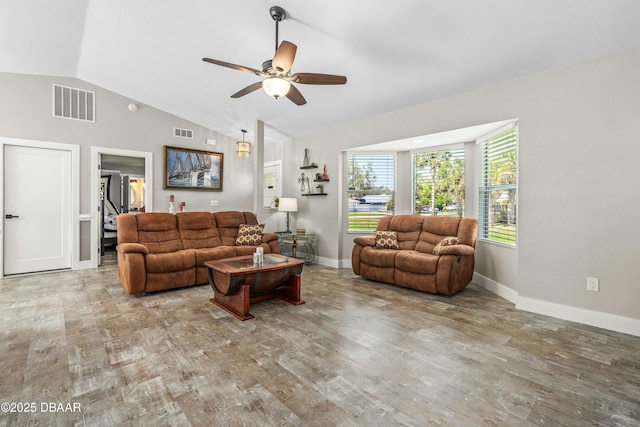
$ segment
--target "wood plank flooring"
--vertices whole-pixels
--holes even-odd
[[[15,412],[0,411],[0,426],[48,425],[69,426],[149,425],[158,426],[423,426],[427,425],[468,426],[640,426],[640,338],[515,310],[512,304],[474,284],[454,297],[427,294],[361,279],[347,269],[337,270],[315,265],[303,267],[303,306],[294,306],[276,299],[251,306],[255,319],[241,322],[209,302],[213,292],[207,285],[141,296],[128,296],[118,281],[115,262],[99,269],[45,274],[0,280],[0,403],[15,403]]]

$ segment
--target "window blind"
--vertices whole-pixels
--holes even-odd
[[[348,231],[368,231],[375,230],[380,218],[386,215],[393,215],[394,211],[395,181],[395,154],[375,154],[347,153],[347,164],[348,175],[347,184],[347,191],[349,212]]]
[[[480,172],[479,205],[479,237],[485,239],[511,245],[516,245],[517,220],[516,216],[517,196],[516,190],[517,184],[517,163],[516,159],[517,137],[517,129],[512,126],[506,130],[480,141]]]
[[[450,149],[412,153],[414,213],[425,215],[454,215],[463,216],[464,210],[465,166],[465,147]]]

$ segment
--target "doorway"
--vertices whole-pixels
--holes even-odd
[[[91,258],[93,267],[98,267],[102,262],[102,256],[105,250],[115,246],[117,242],[117,232],[116,221],[117,215],[152,210],[153,188],[153,170],[152,165],[153,153],[100,147],[92,147],[92,178],[91,185],[92,213]]]
[[[0,254],[1,259],[0,276],[79,268],[79,246],[77,237],[79,232],[79,147],[75,145],[11,138],[0,138],[0,162],[4,168],[0,178],[0,195],[2,219]]]

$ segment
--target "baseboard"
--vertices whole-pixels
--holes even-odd
[[[341,259],[338,264],[339,266],[339,268],[344,268],[351,269],[352,267],[352,265],[351,258],[347,259]]]
[[[571,321],[623,333],[640,337],[640,320],[621,316],[574,307],[525,297],[518,297],[518,301],[516,304],[516,309],[527,311]]]
[[[320,265],[333,268],[340,268],[338,260],[324,257],[318,256],[316,262]]]
[[[606,313],[569,306],[541,300],[519,296],[518,292],[493,280],[474,272],[474,277],[473,281],[480,286],[515,304],[516,309],[535,313],[575,322],[635,336],[640,336],[640,320]]]
[[[491,279],[474,272],[473,281],[477,284],[488,290],[509,301],[516,304],[518,299],[518,293],[514,290]]]
[[[91,260],[86,260],[84,261],[80,261],[78,265],[78,269],[82,270],[83,269],[89,269],[94,268]]]

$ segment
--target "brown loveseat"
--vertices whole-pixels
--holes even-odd
[[[363,236],[355,238],[352,253],[352,266],[354,273],[365,278],[428,292],[452,295],[462,290],[471,282],[474,269],[474,254],[477,235],[477,220],[468,218],[409,215],[384,216],[377,225],[376,236]],[[397,239],[397,247],[393,242],[394,234]],[[380,232],[396,232],[390,234]]]
[[[250,212],[229,211],[215,213],[205,212],[155,213],[122,214],[117,217],[118,261],[118,271],[120,280],[128,294],[158,291],[208,282],[207,268],[203,265],[207,261],[255,253],[256,246],[240,246],[236,244],[240,224],[258,225],[256,215]],[[276,233],[262,233],[260,247],[264,248],[264,253],[281,253]]]

